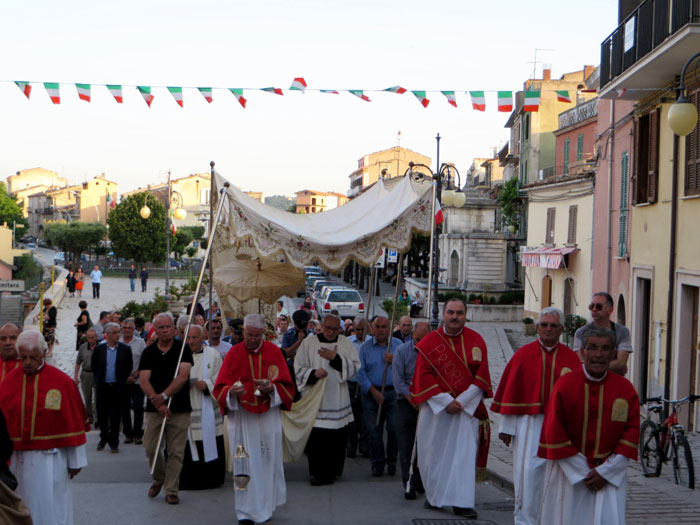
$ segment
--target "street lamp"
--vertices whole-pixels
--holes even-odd
[[[466,196],[461,189],[461,177],[458,170],[451,164],[440,164],[440,136],[439,133],[436,137],[437,145],[437,158],[436,163],[438,167],[437,172],[433,173],[429,166],[409,162],[409,168],[405,174],[418,181],[428,177],[420,172],[414,172],[414,168],[421,167],[428,171],[430,179],[435,183],[435,195],[439,203],[443,203],[447,206],[462,207],[466,201]],[[432,305],[430,324],[433,330],[437,329],[439,322],[438,318],[439,312],[438,285],[440,271],[439,266],[439,245],[436,240],[438,224],[431,230],[432,275],[428,278],[432,279],[431,293]],[[456,173],[456,178],[452,176],[452,171]]]
[[[687,97],[685,91],[685,77],[688,66],[695,60],[700,57],[700,52],[698,52],[687,61],[682,68],[678,90],[678,100],[670,107],[668,115],[668,121],[670,126],[676,135],[681,136],[686,136],[694,130],[698,121],[698,114],[695,106]]]

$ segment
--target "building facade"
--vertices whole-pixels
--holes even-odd
[[[360,194],[382,177],[389,178],[402,176],[409,168],[409,163],[422,164],[431,167],[431,158],[400,146],[395,147],[365,155],[359,159],[357,169],[350,174],[350,188],[346,196],[351,198]]]
[[[348,201],[348,197],[339,193],[331,192],[323,192],[306,189],[296,192],[296,213],[318,213],[342,206]]]

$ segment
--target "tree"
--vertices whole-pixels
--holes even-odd
[[[11,227],[14,221],[17,224],[22,224],[26,227],[28,224],[27,220],[23,217],[21,208],[17,201],[15,196],[10,196],[7,192],[5,185],[0,185],[0,224],[5,223]]]
[[[44,238],[48,244],[63,251],[68,253],[74,261],[80,261],[82,253],[87,252],[99,246],[101,241],[105,238],[107,231],[106,227],[100,223],[89,223],[78,221],[74,221],[69,223],[61,222],[48,222],[44,228]]]
[[[204,226],[184,226],[177,229],[171,240],[171,251],[175,253],[178,258],[182,257],[187,247],[195,240],[199,240],[204,234]]]
[[[115,256],[132,260],[138,263],[150,261],[158,264],[166,260],[166,215],[164,205],[147,192],[142,192],[123,199],[110,213],[108,218],[109,234]],[[139,213],[145,203],[151,211],[148,219],[143,219]]]

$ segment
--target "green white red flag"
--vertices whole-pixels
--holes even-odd
[[[569,103],[573,102],[570,96],[569,91],[563,90],[556,90],[557,97],[557,101],[560,102]]]
[[[424,108],[427,108],[430,102],[430,101],[426,96],[426,92],[424,91],[411,91],[421,104]]]
[[[524,102],[523,111],[528,112],[538,112],[540,103],[540,91],[525,91],[524,96]]]
[[[57,83],[44,82],[44,86],[47,92],[50,97],[53,104],[60,104],[60,93],[59,84]]]
[[[183,105],[183,94],[182,87],[167,87],[168,90],[172,95],[177,103],[182,109]]]
[[[108,190],[106,197],[106,202],[108,205],[110,209],[114,209],[116,207],[116,203],[109,192]]]
[[[350,93],[359,98],[362,100],[369,102],[371,101],[369,97],[364,94],[363,90],[349,90],[349,94]]]
[[[390,92],[398,94],[402,94],[408,91],[404,88],[398,85],[395,85],[397,86],[390,87],[383,90],[384,91]]]
[[[107,88],[114,98],[117,103],[122,104],[123,102],[122,90],[122,86],[120,85],[106,85]]]
[[[76,87],[79,97],[79,99],[87,102],[91,102],[91,84],[81,84],[75,83]]]
[[[484,112],[486,108],[485,95],[484,91],[469,91],[471,99],[472,105],[473,110],[480,111]]]
[[[28,99],[30,98],[31,90],[32,88],[29,82],[19,81],[14,81],[17,86],[22,92],[26,97]]]
[[[456,108],[457,106],[456,98],[455,93],[454,91],[441,91],[442,94],[446,97],[449,104]]]
[[[339,92],[335,90],[323,89],[320,90],[321,93],[330,94],[339,94]]]
[[[247,101],[243,95],[243,91],[242,89],[232,88],[228,88],[231,92],[236,98],[243,108],[247,107],[246,106]]]
[[[201,87],[197,88],[202,95],[208,103],[212,103],[213,99],[212,88],[208,87]]]
[[[443,223],[444,221],[444,217],[440,202],[436,197],[435,202],[435,225],[437,226]]]
[[[261,90],[266,92],[283,96],[283,91],[281,88],[269,87],[267,88],[261,88]]]
[[[140,92],[148,106],[150,109],[154,96],[151,92],[151,87],[147,86],[137,86],[138,91]]]
[[[293,81],[291,85],[290,90],[296,90],[304,92],[307,86],[307,85],[303,77],[298,77],[293,79]]]
[[[497,91],[498,103],[498,112],[510,112],[513,110],[512,91]]]

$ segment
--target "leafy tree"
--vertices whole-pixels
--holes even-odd
[[[14,221],[18,224],[22,224],[26,227],[28,224],[27,220],[23,217],[21,208],[17,201],[15,196],[10,196],[7,192],[5,185],[0,185],[0,224],[6,222],[10,227]]]
[[[107,231],[106,227],[100,223],[89,223],[77,221],[67,223],[63,222],[49,222],[44,228],[44,238],[48,244],[63,251],[68,253],[74,261],[80,261],[81,254],[99,246],[101,241],[105,238]]]
[[[194,258],[197,253],[197,248],[193,247],[195,246],[190,246],[185,249],[186,256],[187,255],[190,259]]]
[[[501,206],[503,224],[508,227],[512,227],[515,232],[519,227],[518,213],[521,205],[521,201],[519,197],[518,179],[514,177],[503,184],[499,195],[498,196],[498,201]]]
[[[195,240],[199,240],[204,234],[204,226],[184,226],[179,228],[171,240],[171,251],[176,254],[177,258],[181,258],[188,246]]]
[[[266,205],[280,209],[285,211],[289,211],[290,206],[295,206],[296,199],[295,198],[282,195],[273,195],[265,197],[264,202]]]
[[[33,288],[40,282],[42,275],[42,269],[41,265],[37,263],[31,253],[26,253],[14,259],[16,268],[13,273],[13,278],[16,279],[25,281],[26,290]]]
[[[166,215],[164,205],[154,198],[147,191],[124,198],[108,216],[109,234],[115,256],[133,260],[138,263],[149,261],[160,263],[164,261],[166,256]],[[151,212],[148,219],[143,219],[140,214],[140,210],[146,203]]]

